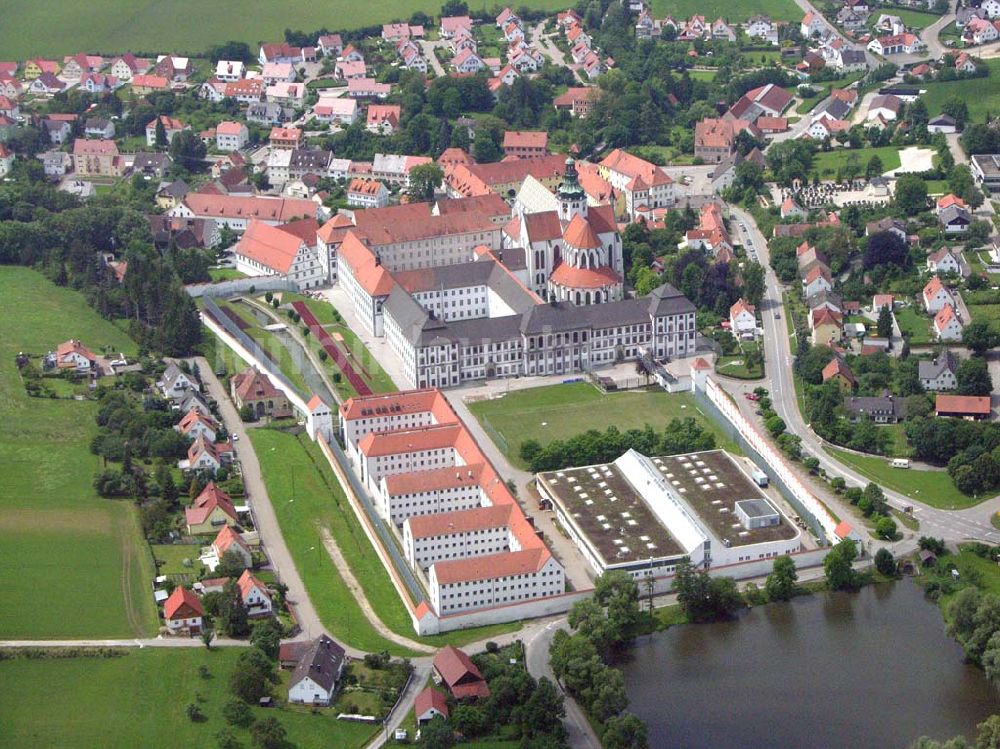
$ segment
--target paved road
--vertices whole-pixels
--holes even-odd
[[[937,59],[943,56],[949,50],[939,41],[939,34],[947,26],[955,21],[955,16],[957,5],[957,0],[950,0],[949,11],[944,15],[932,24],[924,29],[920,34],[920,38],[926,47],[928,55],[933,59]]]
[[[747,232],[753,239],[765,269],[766,287],[765,295],[760,307],[763,321],[766,367],[766,386],[771,394],[775,410],[788,426],[789,431],[801,437],[803,450],[817,458],[828,475],[842,477],[852,485],[863,486],[868,483],[868,479],[830,456],[827,452],[823,442],[806,424],[797,405],[791,370],[793,360],[784,320],[775,318],[775,314],[782,311],[782,287],[769,263],[769,251],[765,240],[750,215],[733,206],[732,214],[747,226]],[[898,510],[911,506],[921,525],[920,533],[938,536],[955,541],[973,538],[996,542],[1000,541],[1000,534],[989,522],[990,515],[1000,504],[1000,497],[964,511],[949,511],[936,509],[899,493],[884,488],[887,501]],[[842,517],[852,516],[839,497],[830,492],[819,491],[824,501],[835,508]]]
[[[549,36],[543,34],[545,23],[541,22],[530,29],[529,40],[530,45],[540,50],[549,57],[554,65],[568,67],[567,61],[563,52],[552,40]]]
[[[437,77],[443,77],[447,74],[434,52],[435,48],[440,47],[447,47],[447,42],[444,40],[431,41],[423,40],[418,40],[423,55],[427,60]]]

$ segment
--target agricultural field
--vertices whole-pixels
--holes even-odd
[[[927,91],[922,98],[931,117],[938,115],[944,103],[951,97],[957,97],[968,105],[970,122],[984,122],[987,115],[996,116],[1000,111],[1000,59],[990,59],[984,61],[990,71],[989,77],[945,82],[929,82],[920,86]]]
[[[94,402],[28,398],[13,360],[20,350],[38,356],[70,338],[78,338],[96,353],[107,347],[134,356],[137,347],[121,330],[98,316],[76,292],[55,286],[34,270],[3,265],[0,269],[0,293],[19,311],[0,317],[0,436],[0,584],[5,602],[0,608],[0,638],[103,638],[148,635],[156,631],[157,620],[149,586],[152,576],[152,561],[142,536],[136,511],[128,502],[101,499],[94,491],[91,483],[100,463],[88,448],[97,431]]]
[[[518,456],[519,445],[527,439],[536,439],[543,445],[558,439],[564,439],[591,429],[603,430],[611,424],[622,430],[650,425],[655,429],[662,429],[674,418],[693,417],[715,434],[718,446],[733,450],[735,446],[721,427],[702,412],[690,393],[670,394],[658,389],[605,394],[589,383],[577,382],[510,392],[500,398],[469,403],[469,408],[515,466],[525,467]]]
[[[409,615],[347,501],[336,478],[318,447],[303,434],[297,436],[271,429],[253,429],[250,434],[282,533],[312,601],[323,623],[337,641],[368,651],[388,650],[394,654],[407,655],[400,647],[384,638],[372,627],[323,546],[323,530],[329,531],[363,589],[365,596],[382,622],[396,633],[416,640]],[[518,629],[518,624],[509,624],[465,630],[419,640],[430,644],[463,644]]]
[[[977,499],[961,493],[954,485],[946,471],[934,471],[893,468],[887,458],[862,456],[847,451],[828,447],[828,452],[841,462],[853,468],[866,477],[884,487],[898,492],[928,505],[941,509],[962,509],[976,505],[986,497]]]
[[[825,179],[834,177],[838,170],[844,170],[850,165],[855,165],[860,174],[864,173],[867,164],[873,155],[878,155],[882,162],[883,173],[900,167],[899,147],[893,146],[856,149],[836,148],[826,152],[817,153],[813,162],[813,172],[818,173],[821,178]]]
[[[4,50],[5,59],[24,59],[34,56],[59,56],[86,51],[110,54],[127,51],[148,52],[201,53],[213,45],[232,39],[249,43],[254,49],[262,41],[282,41],[285,28],[306,30],[355,28],[407,18],[417,10],[438,16],[442,4],[436,0],[405,0],[393,4],[360,3],[349,0],[306,0],[294,4],[267,2],[263,0],[217,0],[207,3],[196,0],[166,0],[162,2],[123,0],[97,0],[87,3],[60,3],[56,13],[51,5],[23,0],[10,0],[4,4],[4,22],[0,27],[0,49]],[[530,0],[529,7],[554,11],[566,9],[564,0]],[[793,8],[792,0],[755,0],[752,6]],[[473,10],[488,7],[480,3],[472,3]],[[698,8],[697,4],[684,0],[689,7]],[[180,19],[192,19],[191,23],[180,23]],[[713,0],[720,7],[726,5],[720,0]]]
[[[200,648],[134,648],[122,657],[86,657],[32,660],[24,659],[0,661],[0,682],[19,685],[16,690],[8,690],[0,704],[0,725],[4,726],[3,745],[9,749],[91,747],[110,749],[171,749],[177,746],[205,747],[216,746],[214,735],[226,725],[221,710],[229,698],[229,680],[240,648],[217,648],[210,651]],[[267,709],[254,707],[254,718],[276,717],[286,730],[290,746],[308,747],[333,746],[343,749],[358,749],[366,744],[378,727],[335,720],[336,707],[314,713],[297,708],[282,707]],[[197,704],[205,719],[192,722],[185,713],[188,704]],[[242,746],[251,746],[249,729],[234,728]],[[207,678],[200,675],[200,667],[207,668]]]
[[[759,14],[769,15],[773,20],[800,21],[802,16],[802,10],[791,0],[750,0],[740,3],[733,3],[729,0],[651,0],[651,10],[656,19],[670,15],[678,19],[686,19],[695,14],[703,15],[712,19],[722,17],[731,22],[740,22]]]

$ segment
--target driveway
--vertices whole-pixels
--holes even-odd
[[[446,48],[448,43],[444,40],[429,41],[422,39],[418,41],[423,55],[427,60],[437,77],[444,77],[446,73],[441,63],[434,52],[436,47]]]

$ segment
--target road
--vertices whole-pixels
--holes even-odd
[[[565,56],[561,49],[552,41],[550,37],[543,34],[545,22],[540,22],[530,30],[530,45],[540,50],[549,57],[554,65],[568,67]]]
[[[774,316],[782,311],[782,287],[769,263],[769,252],[766,241],[750,215],[738,208],[731,206],[734,217],[748,228],[744,233],[752,238],[765,270],[766,288],[760,307],[763,322],[766,369],[765,386],[770,391],[775,410],[784,421],[789,431],[801,437],[803,451],[816,457],[828,475],[842,477],[852,485],[864,487],[870,480],[831,457],[826,451],[824,443],[806,424],[797,404],[791,369],[793,361],[790,343],[784,320]],[[898,510],[913,506],[922,534],[932,535],[955,541],[973,538],[1000,543],[1000,533],[990,524],[990,517],[1000,504],[1000,496],[964,511],[940,510],[883,487],[887,501]],[[852,513],[839,497],[830,492],[818,491],[824,501],[843,517],[851,517]]]
[[[423,55],[427,60],[437,77],[444,77],[446,73],[441,63],[434,52],[435,48],[440,47],[447,47],[447,42],[443,40],[431,41],[422,39],[418,41]]]
[[[795,3],[802,9],[803,14],[811,12],[822,17],[826,23],[827,26],[837,38],[841,39],[848,49],[855,49],[864,52],[869,69],[873,69],[879,65],[879,60],[866,47],[856,44],[846,37],[808,0],[795,0]]]
[[[955,15],[957,7],[957,0],[950,0],[949,11],[944,15],[932,24],[924,29],[920,34],[920,38],[927,49],[927,54],[933,59],[937,59],[943,56],[949,50],[939,41],[939,34],[947,26],[955,21]]]

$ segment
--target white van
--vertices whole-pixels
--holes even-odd
[[[901,458],[891,459],[891,466],[895,468],[900,468],[907,469],[910,467],[910,463],[909,459]]]

